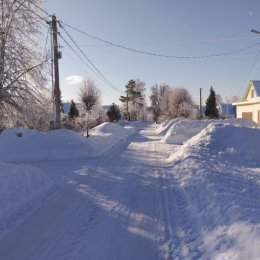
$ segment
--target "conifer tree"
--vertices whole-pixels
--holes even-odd
[[[107,111],[107,115],[108,117],[110,122],[117,122],[121,117],[120,111],[118,107],[113,103],[109,108],[108,113]]]
[[[74,101],[73,100],[72,98],[69,111],[68,115],[69,119],[74,119],[79,116],[79,112]]]
[[[205,116],[211,119],[218,118],[219,116],[219,112],[217,108],[216,97],[215,91],[214,90],[212,86],[210,89],[210,94],[207,100],[206,99],[206,103]]]
[[[125,89],[126,96],[121,96],[119,100],[123,103],[124,109],[124,117],[128,120],[140,120],[143,109],[145,105],[144,91],[145,89],[144,87],[145,83],[137,79],[138,80],[130,80],[126,86],[126,91]]]

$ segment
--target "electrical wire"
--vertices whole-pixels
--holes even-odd
[[[83,59],[82,58],[73,48],[60,33],[59,35],[62,39],[73,52],[83,61],[85,65],[87,65],[90,70],[102,80],[113,90],[117,92],[121,93],[123,92],[119,90],[115,87],[113,85],[101,72],[87,56],[80,48],[69,34],[64,28],[63,29],[65,32],[74,43],[76,46],[87,60],[92,66],[94,68],[91,68],[87,62]],[[45,13],[48,17],[51,16],[48,12],[40,7],[36,4],[32,2],[32,4],[38,8],[40,10]],[[60,24],[61,28],[63,27]],[[36,12],[35,14],[37,15]],[[46,21],[45,18],[44,20]]]
[[[60,24],[61,27],[70,39],[75,45],[79,51],[91,65],[96,72],[95,74],[99,76],[104,82],[114,90],[120,93],[122,93],[122,91],[116,88],[104,75],[94,64],[85,53],[78,45],[72,37],[62,25]],[[69,47],[72,48],[72,46]]]
[[[61,32],[59,35],[60,37],[65,43],[72,51],[86,66],[98,77],[107,85],[113,90],[119,93],[121,93],[123,92],[116,89],[110,85],[105,81],[104,81],[103,77],[102,77],[87,63],[85,59],[81,58],[83,57],[79,55],[79,54],[71,45],[62,35]]]
[[[43,56],[47,58],[48,54],[47,56],[47,48],[50,31],[50,27],[47,32],[46,39],[44,47],[44,51]]]
[[[259,64],[258,60],[260,56],[260,50],[259,50],[256,55],[254,61],[252,68],[251,68],[247,77],[245,85],[249,83],[247,82],[251,79],[250,78],[255,71],[257,70],[260,65],[260,62]],[[244,88],[244,85],[242,85],[238,91],[235,96],[238,96],[243,88]]]
[[[153,52],[150,52],[139,50],[125,46],[125,45],[120,44],[105,40],[99,37],[92,35],[66,23],[62,22],[63,24],[76,31],[88,37],[102,42],[112,46],[130,51],[136,53],[152,56],[167,58],[182,59],[197,59],[210,58],[224,56],[248,50],[260,45],[260,42],[241,48],[230,51],[220,53],[216,54],[205,55],[197,56],[186,56],[166,55]]]
[[[32,4],[44,13],[48,16],[51,16],[48,12],[32,1],[30,3]]]

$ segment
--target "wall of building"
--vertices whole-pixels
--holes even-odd
[[[247,105],[237,106],[237,118],[242,118],[242,113],[245,112],[252,112],[252,120],[260,125],[260,122],[258,120],[258,111],[260,111],[260,104],[250,104],[252,105]]]

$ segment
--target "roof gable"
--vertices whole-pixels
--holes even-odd
[[[260,97],[260,81],[259,80],[257,81],[253,80],[255,81],[252,81],[252,83],[254,87],[256,92],[256,96],[259,97]]]
[[[252,99],[251,94],[251,90],[254,90],[255,92],[255,94],[253,98],[258,97],[260,97],[260,81],[259,81],[254,80],[250,81],[248,85],[245,93],[243,97],[243,101],[247,101],[251,99]]]

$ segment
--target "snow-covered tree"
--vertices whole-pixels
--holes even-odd
[[[0,115],[3,121],[6,114],[15,114],[20,113],[20,118],[28,116],[28,108],[42,108],[41,88],[45,85],[46,71],[44,66],[47,60],[46,56],[44,53],[43,40],[39,38],[41,26],[39,22],[39,17],[46,16],[41,10],[44,0],[2,0],[0,3],[0,86]]]
[[[99,117],[99,113],[94,113],[98,110],[100,110],[100,104],[99,106],[100,100],[100,93],[97,87],[95,82],[89,79],[88,79],[83,82],[83,84],[84,84],[80,91],[80,99],[84,106],[86,113],[84,118],[86,131],[87,133],[87,137],[89,137],[89,129],[94,125],[96,121]]]
[[[110,122],[117,122],[121,117],[120,111],[118,107],[118,106],[113,103],[109,108],[107,112],[107,116],[108,116]]]
[[[242,99],[237,96],[229,96],[227,97],[226,98],[226,102],[229,104],[236,103],[234,102],[238,102]]]
[[[144,120],[145,106],[145,104],[146,106],[144,93],[145,89],[145,83],[138,79],[136,80],[130,80],[126,86],[126,96],[122,96],[121,95],[120,100],[123,104],[124,117],[128,120]]]
[[[217,108],[216,95],[214,90],[212,86],[210,89],[210,93],[208,99],[207,97],[206,103],[205,116],[211,119],[218,118],[219,116],[219,112]]]
[[[192,116],[193,112],[193,107],[194,105],[191,97],[187,90],[184,88],[180,88],[174,87],[176,88],[168,88],[162,96],[160,106],[161,111],[161,115],[163,120],[167,119],[171,119],[179,117],[183,117],[188,118]]]
[[[2,122],[2,126],[7,127],[26,127],[36,129],[40,131],[48,131],[50,128],[50,122],[52,118],[53,114],[53,109],[52,94],[50,90],[46,89],[42,89],[38,94],[38,99],[41,101],[36,103],[34,102],[29,102],[29,100],[25,103],[18,99],[17,104],[20,110],[17,110],[7,106],[4,112],[0,118],[0,122]],[[22,102],[22,104],[19,103]]]
[[[161,107],[161,101],[162,97],[164,94],[166,90],[170,88],[167,84],[160,84],[162,85],[155,84],[155,85],[151,87],[151,97],[150,95],[151,106],[149,110],[152,112],[153,116],[153,121],[157,123],[159,122],[159,118],[161,115],[161,110],[160,105]]]

